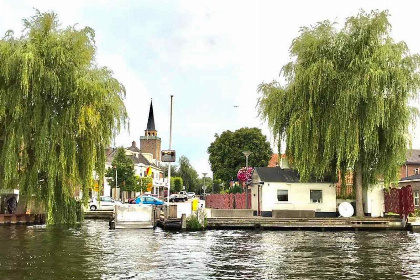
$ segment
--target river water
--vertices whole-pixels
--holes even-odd
[[[420,279],[420,234],[395,231],[361,232],[268,231],[236,230],[213,230],[204,232],[188,233],[165,232],[159,229],[153,230],[109,230],[107,222],[98,220],[87,220],[78,228],[69,228],[10,226],[0,226],[0,279],[185,279],[370,279]]]

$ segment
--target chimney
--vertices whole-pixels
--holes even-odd
[[[288,162],[287,158],[285,154],[281,154],[280,157],[281,157],[280,160],[280,168],[283,169],[288,169],[290,168]]]
[[[136,141],[132,141],[132,147],[136,147]]]

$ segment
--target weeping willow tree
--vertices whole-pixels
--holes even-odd
[[[127,115],[123,100],[125,93],[123,85],[116,80],[109,69],[99,67],[95,65],[95,50],[94,31],[90,28],[76,29],[75,27],[59,28],[57,15],[53,13],[41,13],[37,11],[36,15],[29,19],[24,20],[24,32],[20,38],[15,38],[12,31],[8,31],[0,43],[0,167],[1,175],[0,188],[19,188],[21,197],[25,197],[30,201],[34,201],[46,211],[48,224],[76,222],[76,206],[75,193],[79,188],[83,193],[83,202],[87,203],[88,188],[92,185],[94,170],[101,181],[105,171],[105,149],[126,120]]]
[[[261,84],[258,89],[260,96],[258,106],[259,114],[268,124],[277,139],[286,141],[286,153],[300,173],[303,181],[313,177],[320,178],[327,174],[342,174],[343,178],[348,171],[354,172],[357,216],[363,216],[362,188],[374,184],[380,177],[388,185],[398,177],[398,168],[405,159],[406,149],[409,143],[408,128],[417,113],[408,106],[409,101],[416,93],[419,87],[419,55],[411,55],[405,42],[395,42],[390,36],[391,26],[388,20],[388,12],[373,11],[369,14],[362,11],[356,16],[348,18],[343,28],[338,31],[333,23],[326,21],[319,23],[314,26],[302,28],[298,37],[293,40],[290,49],[290,53],[294,60],[283,67],[281,72],[285,80],[284,84],[275,81]]]

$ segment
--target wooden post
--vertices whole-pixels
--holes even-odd
[[[181,219],[181,228],[182,230],[186,230],[186,214],[184,214],[186,213],[182,214]]]
[[[166,221],[168,219],[169,213],[169,205],[165,206],[167,207],[166,211],[164,211],[164,220]]]

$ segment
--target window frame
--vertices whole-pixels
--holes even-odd
[[[323,202],[323,190],[321,189],[322,190],[318,189],[310,189],[310,203],[317,204],[322,204]],[[313,192],[321,192],[321,197],[320,202],[314,201],[313,200],[311,197],[311,193]]]
[[[417,190],[413,192],[414,204],[414,206],[418,206],[416,207],[420,206],[420,191]],[[417,199],[417,203],[416,205],[416,201]]]
[[[289,190],[287,189],[277,189],[277,202],[280,203],[286,203],[290,202],[289,199],[289,193],[288,195]],[[287,200],[279,200],[279,191],[283,191],[287,192],[286,197],[287,195]],[[283,195],[284,197],[284,194]]]

